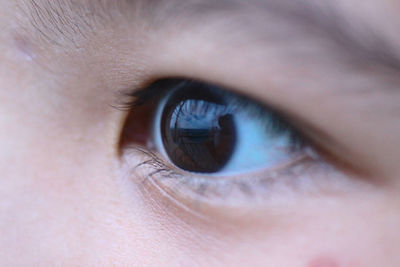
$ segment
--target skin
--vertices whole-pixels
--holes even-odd
[[[319,17],[296,23],[284,12],[268,9],[279,1],[238,1],[215,7],[193,8],[190,4],[198,1],[157,2],[152,9],[146,9],[146,4],[105,1],[84,1],[72,4],[92,7],[96,17],[60,6],[76,25],[65,19],[55,23],[50,14],[45,12],[39,16],[31,1],[0,1],[0,237],[0,266],[7,266],[259,266],[300,266],[319,267],[398,266],[400,259],[400,164],[400,100],[399,33],[399,1],[370,0],[359,7],[356,0],[330,1],[329,5],[311,1],[303,1],[318,10]],[[119,92],[142,87],[157,79],[172,76],[190,77],[221,85],[254,98],[293,117],[296,125],[327,155],[328,161],[336,170],[334,175],[317,173],[311,178],[321,189],[294,189],[283,193],[272,188],[268,198],[256,202],[251,197],[237,203],[197,201],[178,193],[173,200],[151,184],[143,185],[141,175],[129,170],[144,160],[120,143],[129,112],[112,108],[122,100]],[[334,9],[343,29],[326,30],[321,26],[330,19],[321,12]],[[378,45],[372,45],[371,36],[379,40]],[[45,1],[37,1],[37,7],[45,6]],[[345,37],[339,41],[331,33]],[[390,52],[384,58],[379,51]]]

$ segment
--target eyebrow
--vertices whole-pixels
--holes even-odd
[[[69,43],[79,47],[79,40],[88,38],[103,26],[113,22],[115,17],[126,16],[131,17],[135,14],[149,23],[155,25],[164,25],[178,21],[190,24],[202,23],[211,17],[226,16],[226,12],[233,13],[245,10],[261,10],[265,12],[265,20],[279,27],[279,21],[296,25],[301,25],[306,28],[323,34],[339,44],[351,53],[395,69],[400,71],[400,57],[396,47],[379,29],[353,18],[346,17],[335,4],[318,4],[314,1],[270,0],[153,0],[122,0],[118,1],[102,0],[87,0],[83,1],[63,0],[20,0],[19,5],[24,12],[30,19],[33,28],[43,40],[55,45],[64,45]],[[136,18],[132,18],[133,24]]]

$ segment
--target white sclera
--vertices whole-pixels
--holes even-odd
[[[231,158],[226,165],[220,172],[223,174],[241,173],[255,170],[272,168],[289,161],[293,158],[293,154],[290,150],[291,146],[291,139],[288,133],[281,133],[277,135],[275,132],[268,132],[267,126],[268,122],[262,121],[269,118],[267,116],[262,118],[255,118],[245,112],[240,112],[234,115],[237,138],[237,142]]]
[[[250,109],[232,107],[232,113],[234,117],[236,132],[236,143],[231,157],[225,166],[219,171],[210,175],[219,176],[239,174],[262,169],[270,169],[289,162],[296,156],[291,150],[293,145],[290,135],[290,130],[284,131],[280,133],[268,128],[268,125],[273,125],[273,117],[268,115],[262,116],[254,116]],[[165,106],[169,98],[172,94],[172,91],[161,101],[154,120],[153,133],[154,142],[158,151],[165,157],[170,160],[163,144],[161,136],[161,120]],[[234,99],[231,103],[228,99],[227,103],[235,104]]]

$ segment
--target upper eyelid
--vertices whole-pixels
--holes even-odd
[[[144,105],[151,105],[154,110],[156,109],[159,104],[161,98],[179,84],[190,82],[197,82],[207,84],[209,82],[193,79],[175,77],[171,78],[162,78],[154,81],[138,89],[124,91],[120,93],[119,104],[112,106],[120,110],[129,112],[137,106]],[[304,127],[315,133],[319,136],[322,136],[324,140],[329,140],[334,141],[329,136],[318,128],[309,123],[303,118],[299,117],[294,114],[288,113],[286,111],[276,108],[265,101],[265,99],[262,104],[257,100],[236,91],[232,90],[228,87],[221,87],[235,94],[240,98],[242,97],[247,100],[243,101],[244,102],[252,103],[263,106],[271,112],[279,114],[283,119],[299,129]],[[303,138],[308,139],[304,135]]]

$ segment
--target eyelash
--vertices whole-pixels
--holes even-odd
[[[308,186],[307,191],[313,190],[309,185],[310,174],[313,173],[329,172],[331,165],[324,162],[318,154],[308,145],[303,149],[305,153],[300,157],[289,163],[284,166],[279,166],[271,170],[256,173],[254,172],[243,177],[218,177],[210,175],[195,174],[179,169],[162,157],[157,151],[152,151],[155,145],[130,145],[125,148],[133,153],[127,153],[126,157],[137,156],[136,163],[141,162],[133,166],[128,163],[131,175],[143,178],[143,184],[153,184],[171,198],[186,196],[185,199],[190,199],[195,202],[199,203],[222,202],[226,205],[226,200],[232,192],[241,192],[242,198],[254,197],[255,196],[270,197],[275,188],[279,187],[280,189],[298,191],[300,187],[304,188],[302,182]],[[169,91],[164,88],[170,88],[169,83],[174,83],[174,79],[170,79],[159,81],[144,89],[127,94],[132,100],[125,103],[123,108],[129,111],[135,110],[138,106],[145,104],[157,107],[162,97]],[[294,130],[293,144],[303,144],[304,138],[294,128],[289,128]],[[238,105],[248,105],[248,101],[239,101]],[[277,127],[281,126],[280,122],[287,125],[286,120],[278,121]],[[154,114],[150,114],[150,118],[154,119]],[[261,193],[256,195],[256,191]]]
[[[300,158],[290,164],[276,168],[273,172],[271,169],[268,173],[253,173],[254,176],[238,177],[211,177],[199,174],[192,174],[178,169],[163,159],[155,153],[145,148],[138,146],[130,146],[129,149],[136,157],[140,158],[141,162],[130,169],[129,174],[142,179],[141,183],[143,186],[154,185],[166,195],[174,200],[176,195],[180,198],[190,199],[192,204],[207,203],[215,205],[217,203],[225,205],[230,205],[226,201],[232,192],[241,192],[243,198],[260,196],[259,199],[270,198],[273,192],[276,193],[274,188],[279,188],[299,192],[302,185],[299,183],[294,183],[293,180],[300,181],[301,177],[305,185],[309,182],[304,180],[305,179],[309,180],[308,174],[311,172],[328,172],[330,166],[326,164],[322,164],[317,158]],[[305,190],[309,192],[316,190],[310,187]]]

